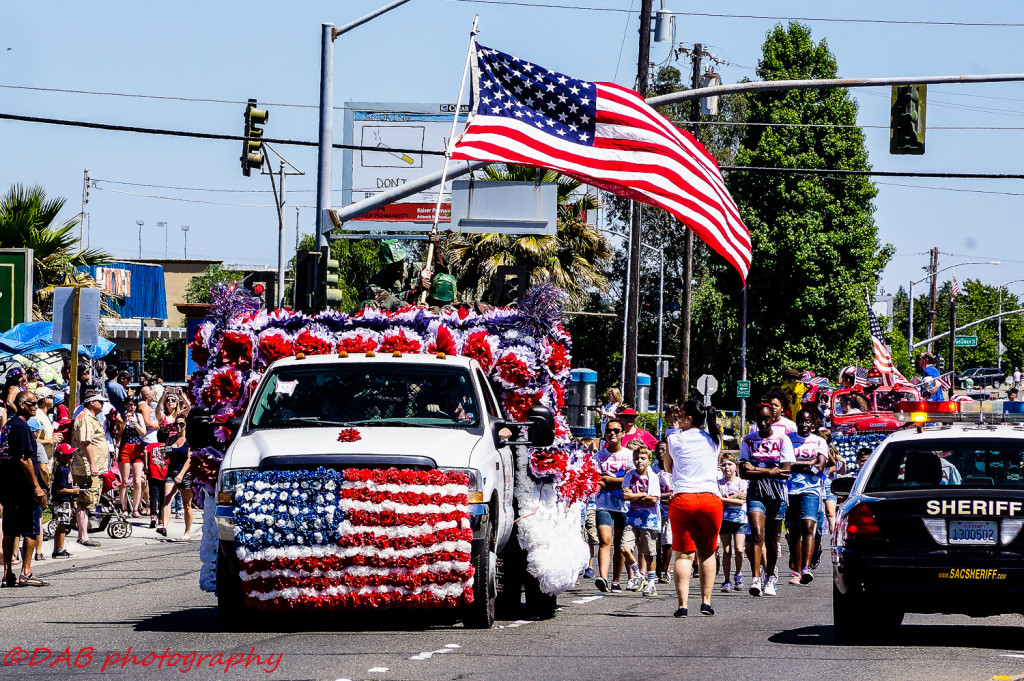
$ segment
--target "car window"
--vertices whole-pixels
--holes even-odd
[[[866,493],[922,488],[955,487],[976,488],[1024,489],[1024,441],[977,438],[961,438],[945,440],[929,440],[919,444],[911,442],[890,443],[882,451],[865,488]]]
[[[480,370],[476,371],[478,382],[479,382],[483,393],[485,405],[488,413],[491,418],[500,418],[501,414],[492,390],[490,388],[490,383],[486,376]]]
[[[470,374],[463,368],[419,365],[415,364],[341,363],[283,367],[269,376],[255,401],[250,424],[255,428],[273,428],[326,425],[468,427],[479,425],[479,410]]]

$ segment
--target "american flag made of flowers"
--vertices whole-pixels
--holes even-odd
[[[468,511],[468,478],[461,471],[350,469],[344,471],[320,470],[271,471],[252,473],[236,488],[235,535],[243,593],[249,606],[268,611],[307,610],[350,610],[386,607],[421,608],[452,608],[473,603],[472,531]]]
[[[638,93],[613,83],[585,82],[502,52],[474,43],[472,106],[468,126],[455,145],[452,159],[516,164],[554,169],[585,183],[670,212],[723,257],[746,279],[752,256],[751,239],[713,157],[700,142],[649,106]]]

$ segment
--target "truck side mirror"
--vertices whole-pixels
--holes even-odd
[[[529,409],[527,416],[527,421],[529,424],[529,439],[532,446],[541,448],[551,446],[554,441],[554,418],[552,412],[548,407],[540,406],[534,406]]]
[[[192,406],[186,418],[186,440],[190,449],[197,450],[217,444],[213,436],[212,423],[212,416],[208,410],[199,406]]]

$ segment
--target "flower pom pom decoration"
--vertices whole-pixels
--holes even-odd
[[[189,390],[198,401],[211,410],[216,426],[243,414],[263,372],[276,360],[302,353],[307,356],[346,352],[355,357],[369,352],[436,353],[474,358],[491,380],[507,418],[522,422],[533,405],[544,405],[554,410],[556,439],[552,446],[516,457],[515,488],[519,510],[519,541],[528,551],[528,568],[548,594],[558,593],[572,587],[588,556],[579,529],[581,503],[598,490],[599,477],[590,457],[572,445],[563,407],[571,357],[571,338],[562,325],[562,294],[548,286],[528,293],[517,308],[494,308],[480,314],[465,306],[436,313],[412,304],[393,313],[368,307],[350,316],[331,311],[310,315],[285,310],[263,311],[241,287],[219,286],[210,312],[190,344],[193,360],[202,368],[189,379]],[[308,500],[285,504],[288,518],[274,516],[273,525],[251,526],[251,532],[280,538],[279,545],[261,547],[259,551],[287,551],[295,562],[288,570],[313,571],[313,559],[323,559],[330,536],[323,528],[307,533],[326,512],[327,505]],[[296,591],[292,578],[260,582],[264,601],[265,607],[278,608],[280,592],[308,594],[315,590],[330,608],[376,607],[394,603],[394,597],[355,598],[355,571],[333,587],[321,581]],[[466,594],[454,581],[416,586],[408,579],[394,587],[414,600],[402,602],[431,608],[465,602]],[[192,453],[201,491],[211,497],[226,444]],[[210,574],[217,551],[204,551],[204,574]],[[355,442],[359,432],[348,428],[337,436],[340,442]],[[390,482],[392,495],[406,492],[410,482]],[[222,444],[230,433],[222,426],[214,430]],[[297,607],[307,596],[296,596],[287,607]],[[262,523],[270,517],[270,509],[258,512]],[[395,519],[381,509],[380,522]],[[277,521],[300,524],[278,529]],[[203,588],[212,589],[210,578],[203,580]]]
[[[342,442],[355,442],[361,440],[362,438],[358,430],[354,428],[346,428],[341,430],[337,438],[337,441]]]

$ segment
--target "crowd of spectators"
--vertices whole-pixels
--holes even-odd
[[[103,497],[120,508],[125,517],[135,519],[149,515],[149,526],[165,537],[170,515],[185,516],[184,540],[189,540],[192,518],[188,447],[185,441],[185,417],[191,405],[183,389],[165,385],[160,377],[142,372],[135,383],[130,372],[114,365],[82,363],[77,373],[77,406],[72,414],[68,410],[71,394],[70,367],[63,366],[62,381],[45,384],[32,367],[12,366],[6,372],[0,418],[0,533],[4,567],[2,587],[49,585],[33,574],[32,563],[48,559],[44,550],[44,519],[55,521],[50,559],[71,558],[65,539],[73,529],[78,546],[99,547],[101,542],[89,534],[97,523]]]

